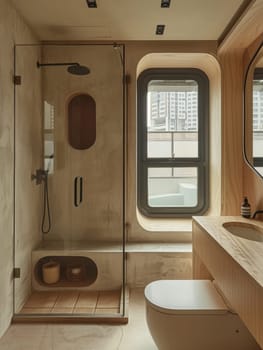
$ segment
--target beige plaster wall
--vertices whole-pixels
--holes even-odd
[[[8,326],[12,317],[13,309],[13,281],[12,277],[13,261],[13,224],[14,212],[13,208],[14,204],[13,197],[13,185],[14,137],[14,88],[13,81],[14,47],[15,43],[35,42],[36,40],[29,29],[14,9],[9,0],[0,0],[0,40],[1,44],[0,57],[0,75],[1,79],[0,84],[0,170],[1,174],[0,189],[0,243],[0,278],[1,282],[0,295],[0,337]]]
[[[81,240],[96,241],[122,241],[122,207],[123,186],[122,182],[123,164],[122,158],[123,130],[122,67],[119,52],[113,48],[113,45],[89,45],[77,46],[44,46],[43,51],[43,62],[77,62],[90,68],[90,74],[83,76],[72,75],[67,72],[66,67],[56,67],[42,68],[44,99],[53,106],[55,111],[54,122],[55,155],[54,162],[55,172],[49,176],[50,199],[52,218],[52,231],[44,238],[48,240],[75,241]],[[74,149],[68,142],[68,113],[67,108],[70,97],[80,93],[89,94],[96,101],[96,141],[90,148],[83,150]],[[74,207],[74,179],[80,175],[83,179],[83,201],[78,207]]]

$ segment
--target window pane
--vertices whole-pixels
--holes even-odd
[[[172,148],[172,134],[170,133],[162,132],[164,133],[154,132],[148,132],[148,155],[146,155],[150,158],[163,158],[161,157],[171,158],[173,149]]]
[[[147,156],[150,158],[165,157],[169,158],[188,157],[198,157],[198,85],[196,81],[192,80],[151,80],[148,85],[147,96]]]
[[[172,176],[172,172],[173,168],[165,167],[161,167],[163,168],[148,168],[148,175],[150,178],[154,178],[159,177],[164,178],[168,177],[168,178]]]
[[[173,151],[173,158],[179,157],[177,158],[183,157],[187,158],[188,157],[198,157],[198,132],[189,132],[185,133],[181,132],[179,133],[174,133],[174,137],[173,142],[174,146]]]
[[[197,176],[198,172],[196,167],[172,168],[166,167],[164,168],[148,168],[148,205],[151,207],[193,207],[197,206],[197,183],[198,181]]]

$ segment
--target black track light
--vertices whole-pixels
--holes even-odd
[[[161,0],[161,7],[164,8],[169,8],[170,6],[170,4],[171,0]]]
[[[88,7],[91,8],[97,8],[97,5],[96,0],[86,0],[87,2]]]
[[[166,25],[158,25],[156,26],[156,30],[155,34],[158,35],[163,35],[164,34],[165,26]]]

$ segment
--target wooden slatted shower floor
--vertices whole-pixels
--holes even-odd
[[[94,315],[105,314],[119,314],[120,312],[121,290],[116,290],[112,291],[47,291],[33,292],[19,313],[20,315],[25,314],[29,315],[32,314],[90,314]]]

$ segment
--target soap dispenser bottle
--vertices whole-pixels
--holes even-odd
[[[244,200],[241,206],[241,216],[245,218],[250,218],[251,216],[251,207],[246,196],[245,198],[244,196]]]

